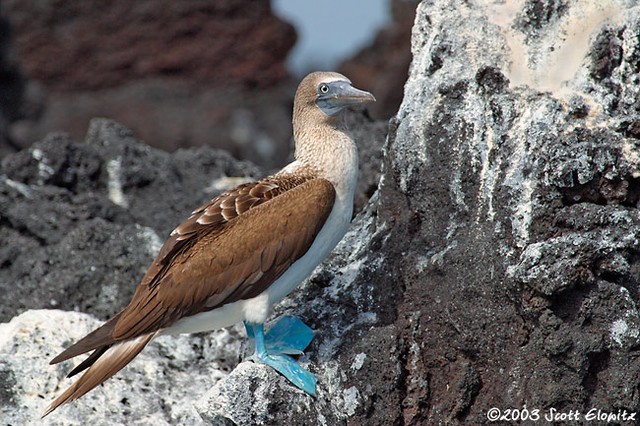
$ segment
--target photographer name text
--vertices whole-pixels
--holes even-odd
[[[573,421],[580,422],[584,421],[589,422],[593,421],[603,423],[635,422],[637,413],[628,411],[626,409],[612,410],[606,410],[598,408],[592,408],[586,411],[574,410],[560,410],[553,408],[545,410],[534,408],[530,409],[525,407],[513,409],[509,408],[505,409],[501,409],[494,407],[488,410],[486,416],[489,421],[508,421],[519,422],[523,421],[560,422],[558,421],[571,422]]]

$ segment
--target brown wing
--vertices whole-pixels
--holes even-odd
[[[225,193],[195,211],[192,216],[174,230],[140,284],[129,305],[115,317],[55,358],[53,364],[99,347],[153,332],[169,326],[180,318],[216,308],[224,304],[253,297],[259,294],[281,275],[294,261],[303,256],[324,224],[333,206],[335,195],[334,187],[327,180],[302,178],[296,180],[271,178],[264,181],[243,185],[230,192]]]

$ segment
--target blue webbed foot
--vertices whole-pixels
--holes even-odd
[[[277,321],[265,334],[265,344],[268,352],[283,353],[287,354],[300,355],[308,347],[314,336],[313,330],[305,324],[299,318],[290,316],[284,316]]]
[[[316,395],[316,389],[317,379],[312,373],[305,369],[294,359],[290,356],[285,354],[275,354],[271,355],[266,353],[261,354],[255,353],[251,358],[254,360],[270,366],[280,373],[292,383],[299,388],[311,395]]]
[[[285,353],[300,354],[308,345],[313,337],[313,331],[299,319],[294,317],[282,317],[265,336],[262,324],[254,324],[245,322],[245,327],[250,338],[255,338],[255,353],[250,359],[263,363],[272,367],[299,388],[311,395],[315,395],[317,379],[313,374],[303,368],[291,357]]]
[[[291,316],[282,316],[265,334],[265,345],[268,353],[281,353],[293,355],[300,355],[308,347],[314,336],[313,330],[305,324],[301,319]],[[245,322],[245,327],[247,335],[250,339],[255,339],[254,333],[252,328],[249,324]]]

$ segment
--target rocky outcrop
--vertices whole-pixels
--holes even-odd
[[[639,143],[626,127],[637,115],[638,44],[635,35],[640,29],[640,8],[623,3],[529,1],[515,13],[507,7],[472,7],[460,2],[423,2],[418,10],[412,38],[413,62],[404,100],[388,142],[379,210],[383,225],[394,224],[378,251],[388,259],[402,256],[393,280],[401,286],[403,299],[398,306],[399,380],[403,403],[397,407],[405,423],[422,422],[485,423],[494,406],[509,420],[509,409],[576,411],[586,413],[593,408],[612,413],[638,410],[637,395],[623,390],[638,386],[637,340],[638,336],[637,283],[640,218],[638,210]],[[605,46],[621,46],[613,61]]]
[[[115,87],[141,79],[158,78],[175,79],[195,87],[236,85],[265,87],[279,82],[288,75],[284,65],[284,59],[297,38],[292,27],[276,18],[271,12],[268,1],[237,0],[221,2],[184,1],[179,3],[167,0],[130,2],[124,1],[112,1],[107,4],[95,0],[61,4],[54,0],[37,1],[7,0],[3,2],[3,10],[9,18],[15,32],[15,41],[25,73],[55,93],[89,91]]]
[[[53,134],[30,148],[3,158],[0,168],[0,292],[11,295],[11,301],[0,306],[0,350],[0,418],[12,424],[24,424],[36,418],[47,400],[65,384],[62,380],[71,365],[56,369],[46,364],[53,354],[100,323],[95,317],[106,320],[127,304],[135,287],[168,234],[192,210],[223,190],[265,174],[253,165],[235,160],[225,152],[204,148],[181,150],[171,154],[147,146],[136,140],[130,130],[109,120],[95,119],[82,145],[64,135]],[[200,418],[193,403],[200,398],[209,398],[211,388],[237,364],[242,333],[240,328],[218,333],[219,343],[213,343],[211,334],[160,340],[149,355],[138,360],[135,375],[157,372],[147,379],[119,381],[69,413],[62,412],[46,420],[46,424],[84,424],[90,412],[93,418],[103,416],[108,423],[138,420],[143,422],[164,421],[176,424],[196,424]],[[357,192],[356,209],[364,204],[379,178],[379,157],[386,133],[386,123],[372,122],[363,111],[347,115],[356,138],[362,142],[361,159],[362,180]],[[284,380],[268,370],[254,365],[260,375],[282,385]],[[143,395],[158,391],[151,402],[146,397],[134,402],[132,395]],[[187,382],[200,375],[205,375],[196,387]],[[91,312],[93,317],[71,311]],[[220,358],[210,363],[212,355]],[[172,354],[177,344],[179,353]]]
[[[207,145],[232,151],[234,155],[271,167],[282,165],[289,151],[291,95],[290,83],[284,61],[296,38],[293,27],[272,15],[268,0],[237,0],[220,2],[184,1],[139,1],[134,4],[124,1],[84,1],[77,4],[42,1],[7,0],[2,3],[2,11],[12,29],[16,55],[25,75],[39,85],[34,88],[43,104],[40,114],[13,124],[8,130],[16,146],[25,148],[53,131],[65,131],[76,141],[82,140],[93,117],[108,117],[126,125],[150,145],[171,151],[184,147]]]
[[[128,383],[149,383],[138,392],[126,387],[116,398],[108,386],[94,390],[89,398],[46,418],[53,424],[104,416],[139,423],[180,422],[166,413],[195,410],[205,424],[473,424],[489,423],[497,413],[508,422],[525,413],[543,418],[553,412],[580,412],[584,422],[590,410],[623,415],[640,411],[637,390],[640,386],[638,287],[640,243],[640,148],[637,135],[640,8],[631,2],[526,1],[521,9],[513,9],[511,3],[486,5],[454,0],[423,1],[417,9],[411,44],[413,59],[402,104],[383,148],[383,169],[377,189],[334,253],[299,290],[277,307],[277,314],[298,314],[318,332],[302,361],[319,376],[319,393],[314,399],[294,389],[267,367],[243,362],[215,381],[207,379],[192,392],[162,385],[188,366],[168,366],[161,381],[154,372],[164,359],[140,359],[118,376],[124,382],[130,372],[143,371]],[[66,338],[37,338],[32,323],[48,312],[31,311],[3,325],[0,358],[2,389],[3,413],[23,413],[18,407],[42,405],[58,380],[24,382],[17,364],[39,370],[46,368],[38,354],[58,351]],[[42,165],[36,162],[33,172],[4,184],[3,191],[34,192]],[[41,322],[48,334],[73,333],[60,318]],[[159,399],[164,412],[159,416],[146,409],[127,409],[128,395],[151,408]],[[123,216],[145,213],[143,204],[121,207]],[[33,354],[16,342],[21,338],[39,345]],[[196,353],[180,358],[204,368]],[[66,167],[60,167],[55,181],[68,182]],[[36,269],[53,274],[56,269],[43,261]],[[130,179],[145,181],[145,170],[130,173]],[[15,235],[23,237],[27,225],[11,226]],[[128,152],[122,150],[122,170],[128,170]],[[38,241],[23,244],[26,255]],[[123,220],[115,212],[107,224]]]
[[[9,127],[11,123],[25,116],[25,100],[24,100],[26,81],[19,68],[12,44],[11,29],[7,20],[2,14],[2,10],[0,8],[0,158],[9,153],[15,152],[17,149],[14,142],[10,136]]]

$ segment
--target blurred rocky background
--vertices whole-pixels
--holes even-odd
[[[361,149],[361,180],[354,223],[331,257],[275,310],[300,316],[318,332],[302,360],[320,378],[317,398],[296,391],[267,366],[241,361],[241,329],[155,340],[126,370],[80,400],[48,417],[44,424],[95,424],[382,425],[488,424],[498,408],[498,424],[511,424],[516,411],[542,417],[551,412],[581,412],[582,424],[595,424],[586,413],[613,414],[612,424],[631,424],[622,414],[640,413],[640,102],[640,6],[632,0],[541,0],[495,1],[435,0],[391,3],[394,19],[367,47],[339,66],[358,86],[372,90],[381,101],[378,109],[351,111],[348,117]],[[192,208],[227,187],[261,175],[284,160],[265,161],[271,151],[260,141],[279,139],[267,130],[279,114],[287,127],[296,79],[286,73],[283,53],[272,67],[260,62],[271,81],[247,81],[240,71],[218,90],[192,75],[178,84],[180,71],[157,71],[118,88],[84,89],[72,94],[48,88],[27,73],[18,44],[19,32],[3,32],[3,74],[16,111],[4,117],[6,152],[0,166],[0,315],[0,417],[2,424],[27,424],[67,382],[63,378],[73,363],[50,367],[48,359],[122,306],[170,229]],[[238,102],[244,124],[225,106],[230,121],[219,120],[220,138],[241,161],[207,143],[197,147],[159,149],[140,142],[151,138],[115,114],[137,100],[114,102],[114,120],[94,119],[76,136],[51,132],[24,150],[19,137],[35,130],[56,98],[101,99],[100,105],[116,93],[144,93],[149,88],[167,87],[154,93],[182,93],[171,101],[204,108],[207,91],[222,90],[217,102]],[[164,4],[176,16],[191,16],[194,5],[228,12],[242,22],[238,1]],[[168,105],[150,124],[161,128],[179,111]],[[26,14],[51,8],[52,17],[68,2],[36,3]],[[269,20],[267,2],[253,2],[256,22]],[[18,1],[1,3],[5,23],[12,21],[8,5],[21,11]],[[273,19],[282,31],[262,38],[283,37],[291,28]],[[102,32],[117,34],[126,14]],[[265,95],[264,110],[250,109],[259,94]],[[277,148],[289,155],[288,129]],[[204,126],[217,120],[213,115],[192,118]],[[234,140],[241,128],[249,150]],[[174,20],[161,27],[168,33],[177,31]],[[152,58],[162,60],[162,48]]]
[[[225,1],[191,0],[178,2],[163,0],[131,2],[118,0],[110,2],[45,0],[41,1],[5,0],[0,4],[0,55],[1,89],[0,156],[24,148],[53,131],[67,132],[76,142],[83,140],[91,117],[108,117],[124,124],[147,144],[170,152],[190,146],[208,146],[225,149],[238,158],[250,160],[263,167],[274,168],[286,164],[291,148],[290,118],[293,92],[301,75],[291,75],[286,66],[287,56],[297,42],[296,31],[292,25],[275,16],[268,0],[239,0]],[[359,85],[376,92],[379,101],[371,111],[376,119],[388,119],[397,111],[410,60],[409,38],[416,1],[398,0],[375,0],[390,9],[390,22],[362,52],[337,67]],[[325,55],[332,51],[328,43],[317,52]],[[328,21],[325,26],[328,35],[335,25]]]
[[[137,282],[171,229],[193,209],[229,187],[264,175],[291,160],[291,114],[293,95],[302,73],[313,70],[315,59],[294,69],[287,65],[301,30],[276,15],[268,0],[102,2],[9,0],[0,2],[0,292],[12,294],[0,303],[0,322],[5,322],[0,338],[0,424],[31,422],[41,393],[21,380],[42,384],[42,377],[21,369],[32,364],[9,348],[22,326],[7,322],[36,307],[86,312],[100,319],[109,318],[127,302]],[[352,111],[347,117],[360,143],[361,175],[355,203],[359,212],[377,188],[388,120],[398,109],[411,58],[409,38],[417,1],[375,1],[387,9],[384,26],[365,40],[361,51],[327,65],[346,73],[360,87],[377,92],[376,109]],[[208,336],[191,337],[177,349],[186,357],[179,370],[187,385],[193,374],[211,376],[184,396],[194,401],[238,363],[238,332],[222,334],[222,346],[214,344]],[[45,329],[32,322],[26,328],[45,331],[41,337],[27,336],[19,346],[29,351],[31,359],[48,358],[51,350],[33,345],[48,340],[46,326],[57,324],[73,333],[93,326],[92,317],[52,317],[44,313]],[[134,418],[188,425],[201,418],[185,399],[185,413],[166,398],[160,404],[175,408],[143,410]],[[53,424],[85,422],[87,413],[80,410],[68,417],[49,418]],[[210,366],[196,373],[189,367],[198,359],[208,359]],[[392,55],[403,60],[387,64],[379,58]],[[331,54],[331,43],[322,46],[321,55]],[[56,391],[59,376],[55,379],[45,395]],[[123,400],[128,408],[120,414],[126,417],[135,406]],[[337,30],[337,22],[326,23],[326,31]],[[113,393],[99,405],[107,407]],[[169,373],[171,383],[178,377]]]

